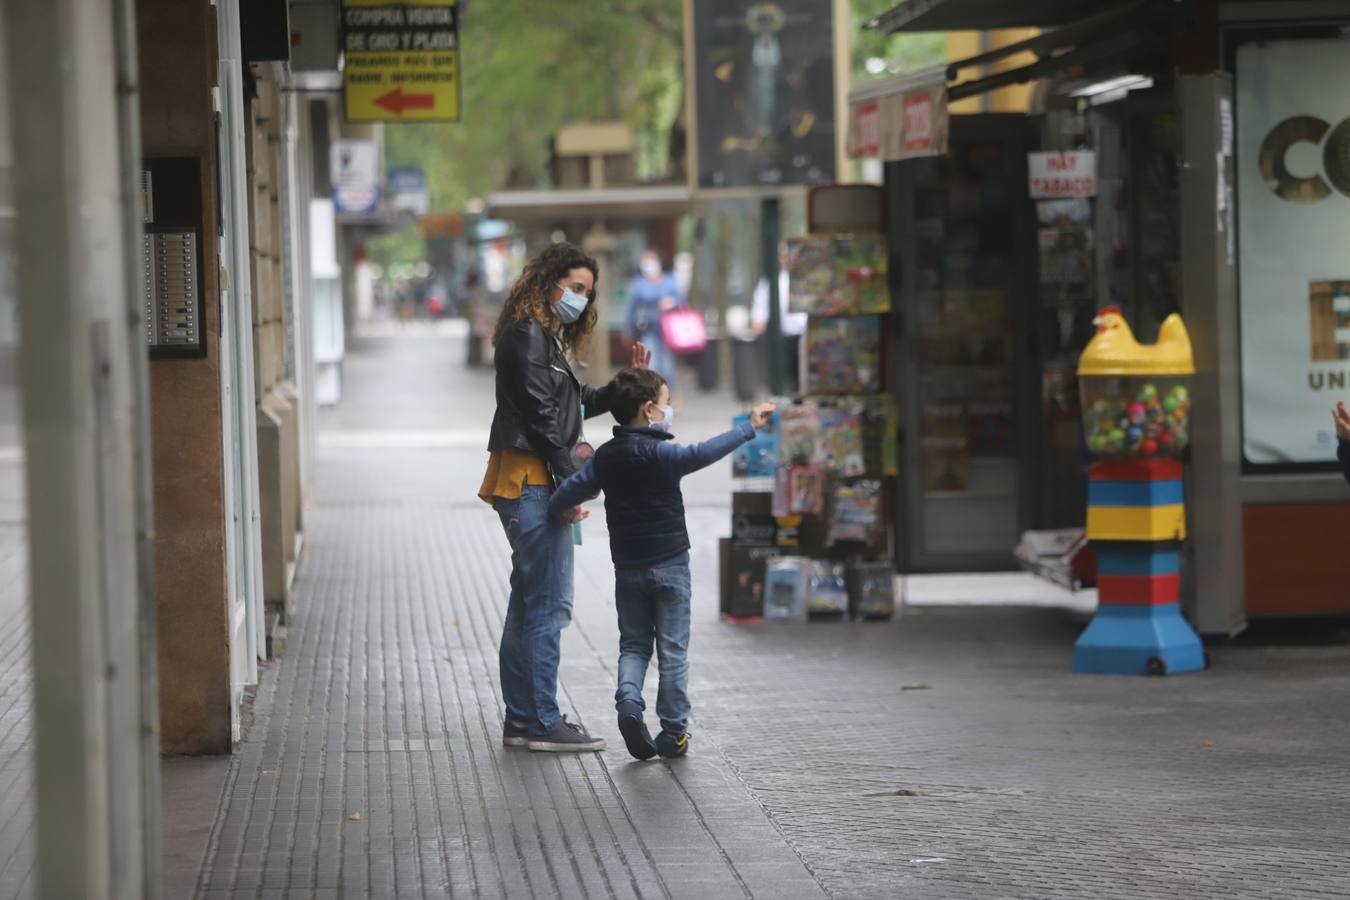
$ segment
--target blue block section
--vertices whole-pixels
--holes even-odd
[[[1170,480],[1150,482],[1098,481],[1089,481],[1088,506],[1121,507],[1160,506],[1180,504],[1184,502],[1183,482],[1179,480]]]
[[[1108,549],[1103,547],[1097,550],[1097,570],[1099,575],[1126,576],[1149,576],[1173,574],[1178,573],[1180,568],[1180,556],[1176,550],[1156,551],[1150,549],[1146,543],[1138,547],[1122,548],[1112,547]]]
[[[1076,643],[1073,661],[1073,672],[1081,673],[1137,675],[1156,674],[1177,674],[1202,670],[1205,666],[1204,650],[1199,637],[1181,615],[1179,603],[1159,605],[1102,605]],[[1150,670],[1150,660],[1162,661],[1162,672]]]

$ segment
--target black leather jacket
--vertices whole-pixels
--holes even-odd
[[[497,408],[490,431],[489,452],[516,449],[531,452],[545,461],[557,485],[577,470],[571,452],[581,434],[581,409],[584,403],[587,418],[611,411],[608,388],[596,389],[581,383],[574,373],[560,344],[537,321],[526,319],[514,323],[503,332],[497,344],[494,357]]]

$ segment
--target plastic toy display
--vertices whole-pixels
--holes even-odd
[[[1183,321],[1174,313],[1162,323],[1156,345],[1138,345],[1118,309],[1108,307],[1093,320],[1099,329],[1080,358],[1078,372],[1082,388],[1086,436],[1093,453],[1104,458],[1089,468],[1086,535],[1097,555],[1099,605],[1094,617],[1076,642],[1073,663],[1074,672],[1159,675],[1195,671],[1207,666],[1203,646],[1180,609],[1180,545],[1185,538],[1184,469],[1176,458],[1186,446],[1190,404],[1188,377],[1195,372],[1190,344]]]
[[[764,603],[763,615],[766,621],[803,621],[807,618],[806,597],[806,567],[809,563],[801,557],[787,556],[769,560],[766,565]]]
[[[876,234],[841,234],[828,237],[793,237],[784,242],[787,270],[789,277],[789,309],[794,312],[806,312],[816,316],[846,316],[888,312],[891,306],[887,276],[887,257],[884,237]]]
[[[1092,454],[1103,457],[1120,456],[1136,457],[1179,456],[1189,443],[1190,399],[1188,377],[1171,378],[1140,376],[1113,377],[1082,378],[1081,384],[1086,438]]]
[[[1085,435],[1089,449],[1097,456],[1143,458],[1180,456],[1189,443],[1190,383],[1194,368],[1188,333],[1180,317],[1172,314],[1162,323],[1157,344],[1139,345],[1119,309],[1108,306],[1093,320],[1099,330],[1080,357],[1078,371],[1082,400]]]
[[[850,318],[809,319],[806,335],[806,389],[808,393],[829,394],[870,394],[880,391],[881,371],[881,338],[880,319],[876,316],[861,316]]]
[[[733,477],[739,478],[772,477],[776,471],[780,449],[781,418],[778,413],[774,413],[766,427],[759,429],[753,440],[734,451],[731,458]],[[734,428],[749,423],[749,415],[740,415],[733,418],[732,423]]]

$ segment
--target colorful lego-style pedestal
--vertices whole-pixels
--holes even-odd
[[[1174,674],[1205,669],[1206,659],[1200,639],[1180,613],[1180,543],[1186,535],[1181,462],[1171,459],[1115,459],[1096,462],[1089,471],[1087,535],[1097,554],[1099,605],[1096,615],[1076,643],[1072,671],[1080,673],[1141,674]]]

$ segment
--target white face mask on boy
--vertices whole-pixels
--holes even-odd
[[[658,420],[650,420],[649,425],[652,429],[669,433],[674,416],[674,409],[669,405],[654,407],[654,410],[658,410],[662,413],[662,418]]]

